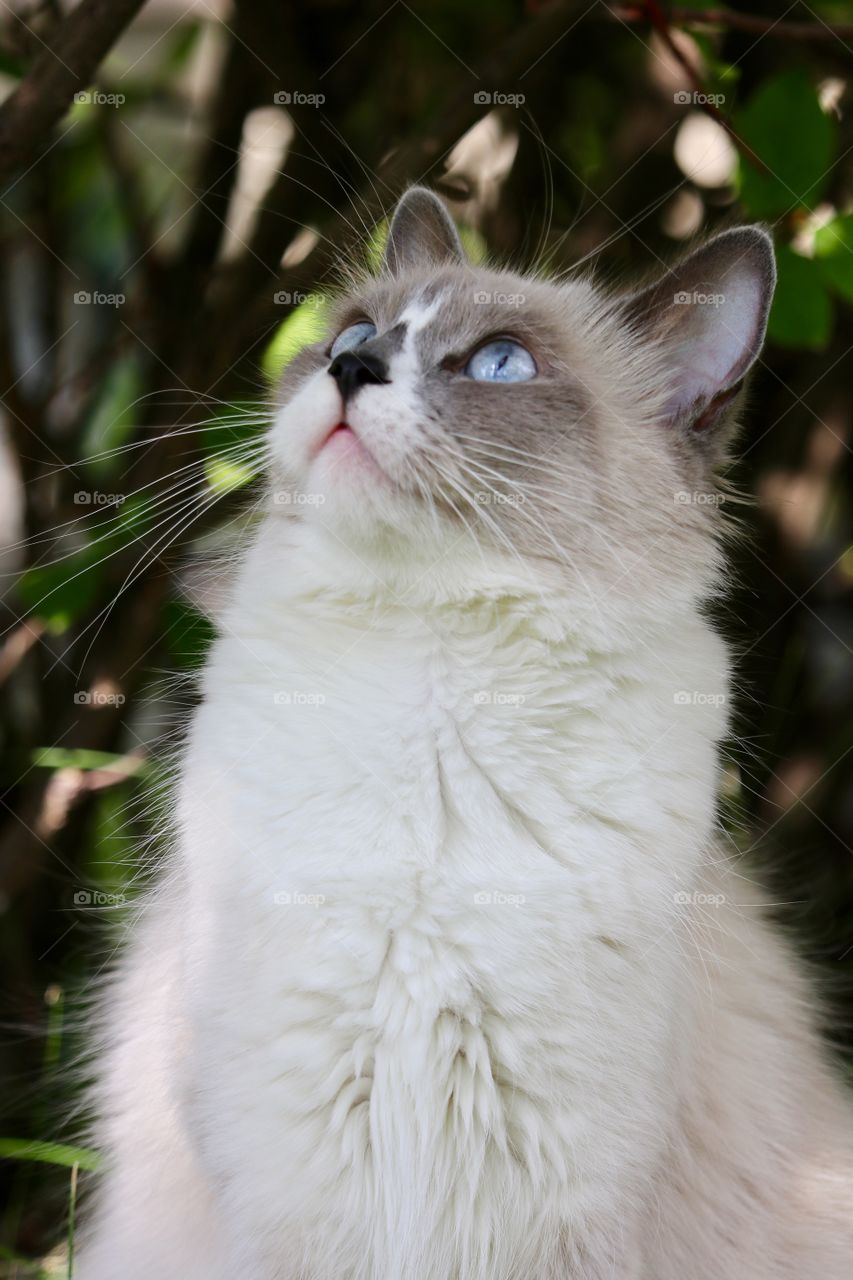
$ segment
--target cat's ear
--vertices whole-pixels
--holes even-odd
[[[682,260],[656,282],[624,300],[632,327],[650,338],[661,355],[666,383],[664,413],[668,422],[695,435],[712,436],[737,395],[762,346],[776,278],[772,239],[762,227],[750,226],[724,231]]]
[[[436,265],[453,261],[464,261],[465,255],[456,227],[439,197],[428,189],[416,186],[409,189],[400,200],[392,218],[387,240],[384,259],[384,266],[392,275],[409,268]]]

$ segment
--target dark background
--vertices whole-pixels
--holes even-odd
[[[436,4],[193,0],[85,0],[75,7],[32,0],[0,11],[0,385],[0,964],[4,973],[0,1009],[0,1276],[66,1275],[75,1172],[91,1158],[73,1145],[78,1027],[94,979],[111,954],[110,925],[157,841],[157,807],[210,630],[203,613],[205,579],[186,568],[198,549],[226,544],[252,506],[251,443],[262,430],[268,379],[315,330],[341,258],[375,253],[383,218],[406,183],[424,179],[447,194],[474,252],[489,251],[514,265],[585,266],[614,281],[671,260],[691,237],[741,219],[766,221],[776,237],[781,283],[733,478],[747,495],[723,624],[738,653],[738,721],[726,775],[723,815],[733,837],[769,878],[780,915],[818,965],[833,1000],[830,1032],[843,1054],[853,1048],[853,570],[850,373],[853,336],[853,221],[851,195],[853,11],[842,3],[664,6],[579,0],[461,0]]]

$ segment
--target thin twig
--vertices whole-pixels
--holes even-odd
[[[766,174],[770,171],[764,161],[743,138],[720,110],[699,73],[686,56],[673,37],[670,22],[658,0],[644,0],[641,11],[679,65],[688,77],[696,92],[696,105],[725,131],[737,149],[757,171]]]

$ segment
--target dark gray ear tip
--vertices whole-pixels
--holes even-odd
[[[443,202],[436,192],[422,185],[412,185],[401,196],[396,207],[396,213],[404,207],[414,209],[419,205],[433,209],[439,209],[442,213],[446,213],[446,208]]]
[[[394,210],[391,223],[392,227],[406,225],[419,225],[429,227],[440,227],[453,228],[453,223],[445,203],[437,193],[430,189],[419,185],[414,185],[407,189],[400,198]]]
[[[384,262],[386,268],[394,273],[407,267],[433,265],[443,262],[464,261],[464,250],[453,220],[440,196],[428,188],[416,185],[409,188],[400,199],[391,219]]]
[[[762,224],[750,224],[730,229],[719,234],[711,243],[719,249],[724,249],[735,260],[739,259],[748,260],[772,286],[776,279],[776,267],[773,237],[769,229]]]

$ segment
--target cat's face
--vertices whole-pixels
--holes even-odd
[[[435,196],[416,188],[397,207],[383,271],[337,302],[326,340],[302,352],[286,370],[272,437],[275,482],[288,485],[287,513],[318,524],[363,554],[400,555],[476,543],[524,560],[550,561],[570,573],[629,574],[637,558],[670,557],[689,542],[706,548],[718,504],[710,476],[714,447],[731,402],[760,347],[772,283],[772,257],[766,236],[754,230],[725,233],[644,292],[613,300],[585,281],[554,283],[475,267],[466,261],[451,223]]]

